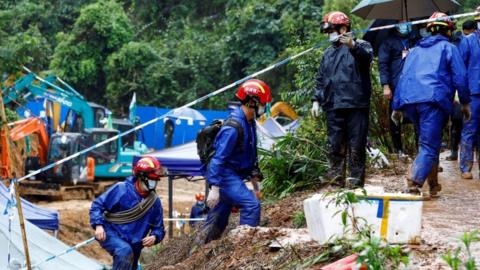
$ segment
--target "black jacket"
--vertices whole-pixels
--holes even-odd
[[[373,50],[370,43],[359,39],[355,39],[355,46],[351,49],[344,45],[333,45],[325,50],[316,79],[316,83],[315,94],[312,100],[317,101],[321,104],[324,110],[340,109],[347,108],[368,108],[370,103],[371,89],[370,70],[373,57]]]
[[[411,38],[402,38],[395,34],[396,33],[391,33],[384,42],[383,41],[379,48],[378,57],[378,61],[381,85],[385,85],[388,84],[391,88],[393,92],[396,87],[403,67],[404,60],[403,62],[402,54],[403,50],[408,50],[415,46],[415,40]]]

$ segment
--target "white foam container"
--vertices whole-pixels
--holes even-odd
[[[402,244],[408,243],[417,244],[421,241],[421,225],[423,201],[421,196],[413,196],[408,194],[375,192],[363,197],[359,203],[354,204],[353,210],[360,223],[362,219],[366,220],[372,235],[386,239],[389,243]],[[308,230],[311,237],[322,244],[331,241],[337,237],[348,236],[352,231],[351,223],[348,219],[346,231],[342,223],[341,214],[334,214],[344,209],[340,206],[336,207],[334,203],[329,203],[333,197],[326,197],[322,194],[316,194],[304,201],[304,209]],[[364,196],[360,193],[357,193],[358,196]],[[388,208],[386,212],[384,208]]]

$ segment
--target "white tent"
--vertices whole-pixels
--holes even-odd
[[[36,226],[27,221],[25,221],[31,265],[33,265],[40,262],[53,255],[59,254],[70,247]],[[34,269],[41,270],[79,270],[90,269],[88,270],[104,269],[104,267],[92,260],[76,251],[72,251],[62,256],[42,264]],[[24,264],[24,251],[18,216],[16,214],[12,221],[11,228],[11,244],[10,249],[11,259]],[[8,215],[4,215],[0,212],[0,269],[19,269],[17,268],[9,268],[8,261],[9,229],[9,220]],[[15,211],[16,209],[11,209]]]

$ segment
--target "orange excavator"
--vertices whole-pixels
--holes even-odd
[[[11,123],[8,125],[13,127],[9,132],[10,139],[13,141],[17,141],[31,135],[37,135],[39,143],[39,147],[38,151],[32,151],[38,155],[38,157],[31,157],[39,159],[39,165],[45,165],[47,157],[49,142],[49,138],[44,124],[38,117],[33,117]],[[9,154],[7,143],[7,138],[5,132],[2,132],[1,137],[1,149],[4,149],[8,151],[2,151],[1,166],[1,177],[5,179],[11,177],[12,167],[9,163],[8,153]],[[28,158],[27,161],[28,164]]]

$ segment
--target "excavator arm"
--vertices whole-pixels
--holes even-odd
[[[39,155],[40,160],[41,164],[46,164],[47,155],[49,142],[49,138],[46,129],[45,125],[40,118],[34,117],[21,120],[13,123],[13,127],[10,131],[10,136],[13,141],[16,141],[24,138],[27,136],[35,134],[38,136],[40,148]]]

